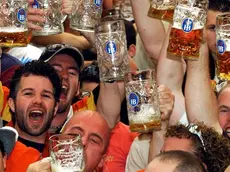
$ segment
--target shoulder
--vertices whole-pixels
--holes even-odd
[[[41,157],[41,156],[40,152],[35,149],[31,147],[27,147],[27,146],[18,141],[17,141],[14,148],[12,152],[7,160],[7,168],[6,172],[27,171],[26,170],[30,164],[35,162],[39,160]]]

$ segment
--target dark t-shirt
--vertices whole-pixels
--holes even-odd
[[[24,138],[19,137],[18,140],[19,141],[28,147],[31,147],[39,151],[39,152],[43,152],[43,151],[45,147],[45,145],[43,144],[38,143],[23,139]]]

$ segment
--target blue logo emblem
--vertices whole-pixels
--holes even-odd
[[[94,0],[94,4],[98,7],[101,6],[102,2],[102,0]]]
[[[226,45],[224,41],[222,40],[218,40],[217,43],[217,49],[220,54],[223,54],[224,53],[226,49]]]
[[[138,105],[139,101],[139,98],[137,94],[135,93],[130,93],[128,98],[129,102],[130,105],[134,107]]]
[[[34,0],[34,3],[32,4],[32,8],[37,8],[35,9],[39,8],[39,5],[37,0]]]
[[[26,18],[26,11],[22,8],[20,8],[17,13],[17,20],[22,23],[25,22]]]
[[[182,30],[187,33],[191,32],[193,28],[193,20],[188,18],[186,20],[185,18],[183,22],[182,23]]]
[[[117,48],[115,43],[113,42],[115,41],[108,41],[106,44],[106,50],[107,54],[112,55],[113,55],[117,52]]]

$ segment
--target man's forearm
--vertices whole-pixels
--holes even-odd
[[[187,77],[185,94],[186,102],[186,108],[188,117],[190,122],[201,121],[202,121],[208,125],[214,127],[220,134],[222,131],[219,124],[218,119],[217,103],[214,91],[211,86],[210,78],[209,73],[209,59],[208,48],[206,44],[203,44],[201,48],[199,60],[197,61],[188,61],[187,66]]]
[[[150,144],[149,155],[148,162],[151,162],[154,158],[155,156],[159,154],[162,148],[164,143],[164,138],[165,140],[164,136],[167,130],[168,126],[168,121],[166,122],[162,122],[162,126],[160,131],[153,131],[152,134],[152,138]]]
[[[133,11],[133,13],[137,27],[137,29],[140,35],[142,41],[147,52],[150,57],[157,60],[166,35],[163,24],[162,24],[161,20],[151,18],[147,16],[148,11],[150,6],[149,0],[131,0],[132,7]]]
[[[97,110],[106,120],[111,130],[114,127],[119,120],[120,115],[121,103],[122,102],[119,87],[117,82],[111,83],[102,83],[101,81],[100,85],[100,89],[99,96],[97,104]]]
[[[87,41],[87,39],[82,36],[73,35],[73,34],[65,32],[63,32],[63,33],[55,35],[45,36],[37,36],[32,38],[32,42],[34,42],[36,44],[45,46],[51,44],[55,44],[60,43],[69,45],[77,48],[82,50],[86,49],[91,48],[91,44]]]
[[[169,27],[168,33],[161,51],[158,63],[157,70],[157,84],[160,85],[164,85],[171,89],[172,92],[175,97],[175,102],[174,107],[170,120],[170,125],[173,125],[179,121],[182,115],[185,111],[185,102],[184,97],[182,91],[182,83],[184,79],[184,75],[186,66],[183,60],[179,58],[173,56],[169,54],[167,54],[167,50],[169,39],[170,28]],[[174,59],[178,58],[177,59],[177,60]]]

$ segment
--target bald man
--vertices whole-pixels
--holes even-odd
[[[85,171],[87,172],[91,172],[97,168],[98,167],[102,167],[105,159],[105,155],[108,144],[109,143],[110,133],[109,127],[107,123],[103,117],[97,112],[93,111],[84,111],[80,112],[76,112],[70,120],[68,121],[63,130],[63,133],[80,134],[82,137],[82,143],[84,147],[85,152],[87,161],[86,163],[86,167]]]
[[[80,134],[82,137],[82,143],[84,147],[85,152],[87,161],[86,160],[85,172],[93,172],[97,167],[101,168],[103,165],[105,159],[105,155],[107,147],[109,143],[110,133],[109,127],[107,123],[103,117],[97,112],[93,111],[83,111],[79,112],[76,112],[70,119],[66,124],[63,129],[63,134],[69,133],[74,134]],[[41,162],[39,161],[33,164],[32,164],[28,167],[27,172],[50,172],[50,162],[46,161],[47,162]]]
[[[154,171],[171,172],[207,172],[201,161],[191,153],[177,150],[173,151],[170,151],[164,152],[155,157],[149,164],[146,169],[145,172],[156,172]]]

